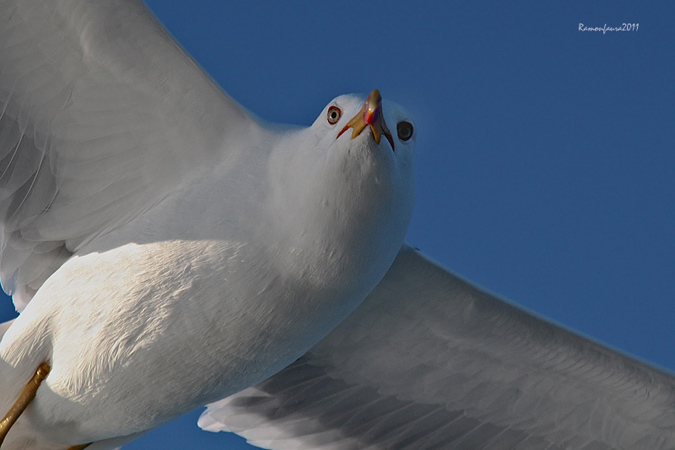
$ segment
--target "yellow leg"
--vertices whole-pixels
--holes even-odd
[[[42,382],[47,376],[51,368],[48,363],[44,362],[38,366],[35,373],[31,379],[26,385],[16,401],[4,417],[0,422],[0,444],[1,444],[12,426],[35,397],[37,390]]]
[[[82,450],[92,444],[84,444],[82,445],[78,445],[69,447],[68,450]]]

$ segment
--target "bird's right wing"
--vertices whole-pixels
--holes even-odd
[[[123,224],[159,202],[172,189],[226,157],[225,149],[255,121],[219,88],[178,45],[139,0],[0,0],[0,224],[2,228],[2,253],[0,257],[0,281],[20,309],[40,286],[81,244]]]
[[[255,445],[270,449],[397,449],[547,450],[675,449],[675,378],[546,321],[476,288],[405,245],[383,280],[352,315],[297,362],[258,385],[210,405],[200,419],[200,427],[211,431],[228,430],[242,435]]]

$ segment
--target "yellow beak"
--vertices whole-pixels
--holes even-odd
[[[376,89],[370,93],[361,109],[347,124],[338,135],[337,138],[350,128],[352,128],[352,140],[356,137],[369,125],[374,139],[378,145],[382,136],[383,134],[389,142],[394,151],[394,144],[392,136],[385,122],[382,112],[382,99],[379,91]]]

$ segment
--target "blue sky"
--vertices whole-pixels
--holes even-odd
[[[445,266],[488,289],[600,341],[675,371],[675,118],[675,2],[515,2],[485,1],[440,2],[223,2],[219,0],[154,0],[147,2],[187,50],[235,99],[266,120],[309,125],[327,102],[341,93],[380,90],[383,96],[404,105],[417,120],[417,204],[407,238]],[[195,414],[156,430],[125,449],[252,448],[229,436],[198,431]],[[580,32],[579,23],[592,27],[639,24],[636,32]],[[0,305],[0,318],[10,319],[12,310],[8,301]]]

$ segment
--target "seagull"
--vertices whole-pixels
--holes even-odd
[[[402,107],[384,100],[377,89],[366,95],[339,96],[327,104],[310,128],[266,124],[232,100],[191,60],[139,1],[63,0],[2,0],[0,11],[0,217],[3,229],[0,280],[22,315],[0,327],[0,427],[1,449],[115,449],[163,423],[208,403],[199,425],[208,431],[231,430],[264,448],[413,448],[552,449],[675,448],[675,385],[673,377],[541,319],[474,286],[441,267],[403,240],[413,207],[415,122]]]

